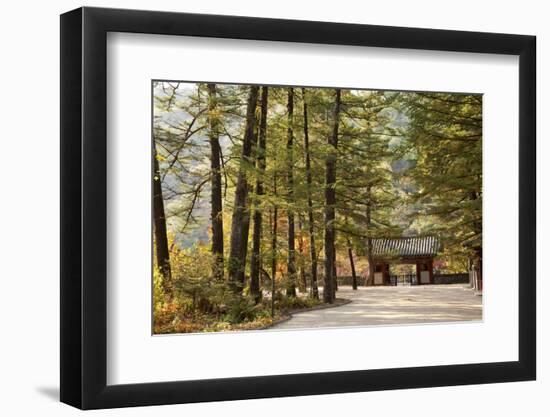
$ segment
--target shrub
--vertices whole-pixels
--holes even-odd
[[[250,321],[254,320],[256,316],[261,310],[261,305],[256,305],[253,299],[245,296],[233,295],[229,297],[227,304],[227,310],[226,314],[224,318],[227,322],[234,324],[239,323],[246,321]]]
[[[275,300],[275,307],[280,310],[287,311],[308,308],[318,305],[322,304],[322,302],[313,298],[309,297],[287,297],[285,296]]]
[[[219,286],[223,283],[217,283],[211,275],[213,260],[212,254],[203,246],[198,245],[184,250],[178,250],[173,253],[172,270],[173,284],[175,291],[175,296],[179,300],[182,312],[193,312],[209,313],[216,309],[213,300],[217,298],[217,293],[224,290]]]

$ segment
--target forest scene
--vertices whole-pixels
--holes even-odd
[[[482,266],[482,94],[424,92],[165,81],[153,81],[152,166],[153,334],[328,327],[481,320]]]

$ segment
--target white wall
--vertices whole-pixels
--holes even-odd
[[[4,2],[0,19],[0,48],[2,83],[0,104],[2,157],[0,165],[3,197],[0,207],[0,309],[2,340],[0,347],[0,409],[3,415],[25,415],[35,412],[55,416],[76,415],[78,411],[57,402],[59,329],[58,321],[59,223],[58,157],[59,13],[81,6],[78,1],[61,0],[56,2]],[[531,34],[538,35],[539,162],[548,157],[549,145],[540,139],[549,134],[548,125],[541,120],[550,96],[548,81],[539,76],[548,71],[550,30],[543,2],[531,0],[518,2],[462,0],[458,2],[394,0],[390,2],[310,1],[281,0],[268,2],[237,0],[203,0],[199,2],[129,0],[116,2],[87,0],[86,5],[303,19]],[[550,297],[550,284],[539,267],[538,314],[539,381],[535,382],[293,398],[103,411],[93,415],[189,415],[260,416],[307,415],[331,416],[335,414],[433,416],[521,415],[537,416],[548,415],[550,407],[546,397],[550,387],[550,366],[548,360],[550,329],[550,303],[541,303]],[[540,213],[550,209],[549,192],[541,185],[548,179],[550,168],[539,163],[539,235],[539,258],[549,250],[549,219]]]

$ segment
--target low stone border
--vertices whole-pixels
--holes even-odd
[[[262,330],[267,329],[279,324],[287,321],[291,319],[294,314],[312,311],[318,310],[339,307],[348,304],[353,301],[349,299],[336,299],[333,304],[323,304],[315,306],[302,309],[297,309],[288,311],[285,315],[276,321],[268,325],[261,327],[255,330]]]

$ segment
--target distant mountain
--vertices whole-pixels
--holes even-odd
[[[399,159],[391,162],[391,168],[394,173],[398,173],[399,174],[404,172],[414,166],[414,161],[413,161],[409,159]]]

